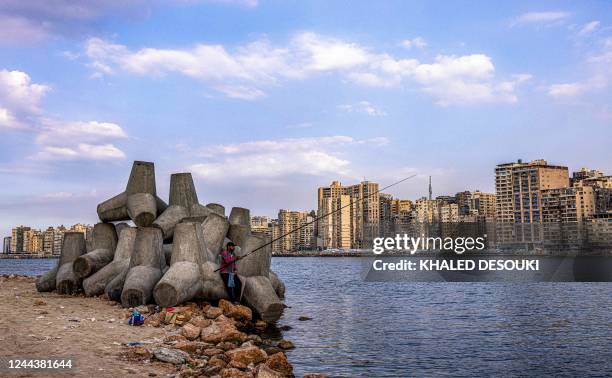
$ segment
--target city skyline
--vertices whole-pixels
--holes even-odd
[[[421,1],[374,4],[365,2],[183,1],[84,2],[75,13],[67,0],[31,7],[25,2],[11,0],[0,3],[0,181],[0,230],[4,235],[14,224],[96,222],[93,206],[115,193],[133,159],[156,162],[160,196],[167,198],[169,173],[191,171],[203,201],[250,208],[254,213],[272,215],[279,207],[297,209],[316,200],[310,189],[338,180],[352,184],[365,179],[385,184],[417,172],[418,177],[391,192],[397,198],[417,198],[427,191],[427,177],[433,176],[435,195],[470,190],[494,191],[494,165],[522,158],[529,161],[543,156],[552,164],[564,164],[573,172],[584,166],[612,172],[611,123],[612,4],[608,2],[560,3],[551,1],[453,4]]]
[[[295,212],[302,212],[307,213],[311,211],[316,211],[320,204],[317,195],[312,196],[315,198],[313,207],[302,206],[295,208],[291,208],[287,206],[280,206],[270,213],[266,214],[253,212],[252,216],[257,217],[267,218],[271,220],[278,220],[278,213],[283,210],[287,210]],[[464,184],[460,184],[462,189],[453,193],[452,192],[442,193],[434,191],[433,199],[438,200],[443,197],[460,195],[463,191],[486,194],[496,194],[495,184],[496,180],[494,175],[492,180],[494,189],[490,191],[482,190],[479,188],[466,187]],[[435,187],[435,181],[432,183],[427,176],[426,187],[422,189],[422,194],[412,198],[401,197],[391,194],[389,189],[378,194],[383,195],[391,195],[393,199],[404,201],[410,201],[415,203],[419,200],[429,198],[429,190]],[[583,167],[577,171],[566,170],[568,183],[571,181],[572,175],[580,175],[589,172],[596,172],[606,177],[611,177],[597,168],[589,170],[587,167]],[[94,224],[100,221],[94,211],[92,220],[77,219],[76,222],[58,222],[57,224]],[[43,229],[49,227],[48,224],[27,222],[21,222],[19,226],[26,224],[34,229]],[[365,183],[373,183],[378,188],[380,184],[369,180],[365,180],[349,185],[349,187],[357,187]],[[496,165],[496,170],[501,166],[516,165],[517,161],[521,163],[523,159],[517,159],[516,161],[503,163]],[[5,236],[10,235],[12,229],[18,226],[17,223],[9,224],[7,231],[3,231]],[[336,180],[332,180],[331,185],[338,184],[342,184]],[[317,187],[316,191],[319,192],[326,184]],[[541,159],[536,159],[532,162],[545,161]],[[559,167],[566,168],[564,165]],[[229,204],[221,204],[226,205],[232,206]],[[198,190],[196,185],[196,192]],[[313,188],[312,192],[315,192]]]

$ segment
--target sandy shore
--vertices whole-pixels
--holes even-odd
[[[10,358],[48,360],[53,358],[72,359],[73,368],[60,370],[6,369],[0,371],[0,375],[27,377],[36,376],[121,377],[128,375],[147,377],[180,377],[213,376],[225,378],[280,378],[293,376],[291,364],[287,361],[284,350],[293,348],[293,343],[276,337],[281,335],[274,326],[260,320],[251,319],[251,310],[244,306],[233,305],[224,300],[216,307],[206,303],[189,303],[182,307],[161,309],[151,306],[139,308],[148,317],[143,326],[128,326],[127,321],[130,311],[102,297],[67,296],[54,293],[40,293],[36,291],[34,277],[0,277],[0,358]]]
[[[49,370],[37,372],[29,371],[1,371],[0,376],[8,373],[12,376],[45,376],[51,373],[55,376],[76,376],[117,377],[129,374],[137,376],[165,376],[175,371],[164,363],[153,361],[147,364],[122,360],[125,350],[124,344],[130,342],[163,337],[165,333],[163,328],[128,326],[125,320],[126,310],[100,298],[90,298],[59,295],[55,293],[40,293],[36,291],[33,278],[19,277],[11,279],[0,278],[0,357],[47,358],[53,357],[72,358],[75,364],[73,369],[53,372]]]

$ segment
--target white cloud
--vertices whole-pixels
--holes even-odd
[[[342,111],[350,113],[359,113],[364,114],[375,117],[379,116],[383,116],[388,115],[384,111],[376,107],[368,101],[363,100],[355,104],[348,104],[340,105],[339,107]]]
[[[29,75],[24,72],[16,71],[0,70],[0,104],[13,113],[19,115],[30,115],[40,113],[40,100],[51,88],[46,85],[32,83]]]
[[[596,75],[584,81],[580,82],[562,83],[550,85],[548,89],[548,95],[557,99],[567,99],[577,97],[589,92],[607,87],[609,79],[604,76]]]
[[[34,156],[32,158],[36,160],[108,160],[125,159],[125,154],[115,146],[111,144],[96,145],[81,143],[73,147],[63,147],[47,146]]]
[[[42,150],[31,158],[38,160],[100,160],[125,159],[125,153],[109,142],[128,138],[125,132],[118,124],[93,121],[85,122],[62,122],[55,120],[44,119],[40,121],[44,125],[36,138],[36,143],[42,146]]]
[[[612,38],[606,38],[599,41],[600,49],[594,54],[587,58],[583,67],[581,67],[581,71],[589,73],[586,78],[572,82],[558,83],[553,84],[548,87],[548,95],[556,99],[571,99],[577,97],[596,91],[608,88],[612,79],[612,71],[609,69],[612,64]]]
[[[416,37],[413,39],[407,39],[400,42],[400,45],[407,49],[411,49],[413,47],[419,48],[423,48],[427,46],[427,44],[425,40],[421,37]]]
[[[297,48],[299,55],[303,55],[305,59],[306,68],[315,71],[323,71],[349,69],[366,63],[371,60],[370,54],[363,48],[356,44],[332,38],[323,37],[314,33],[307,32],[299,35],[292,41]]]
[[[126,46],[96,38],[89,39],[85,49],[95,76],[112,75],[123,73],[159,77],[175,73],[191,77],[232,98],[254,100],[266,97],[265,88],[278,85],[287,80],[302,80],[324,73],[333,73],[356,84],[375,87],[388,88],[403,85],[414,85],[435,97],[438,103],[453,104],[488,102],[515,102],[514,86],[494,78],[495,68],[490,57],[484,54],[457,56],[440,55],[431,63],[421,62],[415,59],[397,59],[386,53],[380,53],[354,43],[305,31],[293,37],[286,46],[274,46],[266,38],[231,50],[222,45],[198,44],[190,48],[174,49],[143,48],[138,50],[131,50]]]
[[[515,19],[512,23],[512,25],[535,24],[543,24],[550,25],[558,23],[563,21],[570,17],[571,13],[563,11],[545,11],[541,12],[528,12],[521,15]]]
[[[45,126],[36,138],[37,143],[42,144],[65,143],[88,142],[88,143],[127,138],[125,131],[118,124],[93,121],[87,122],[61,122],[45,120]]]
[[[560,84],[555,84],[550,86],[548,92],[549,95],[556,98],[569,97],[574,97],[582,94],[587,90],[586,86],[580,83],[564,83]]]
[[[585,36],[590,34],[596,30],[600,25],[600,21],[593,21],[584,25],[578,32],[578,36],[584,37]]]
[[[71,122],[55,119],[45,118],[40,102],[43,97],[51,88],[46,85],[33,83],[29,75],[25,72],[17,71],[0,70],[0,128],[13,129],[25,129],[35,133],[35,142],[44,148],[33,158],[40,159],[98,159],[102,160],[124,158],[124,153],[108,142],[114,140],[128,138],[125,132],[118,124],[94,121],[86,122]]]
[[[0,129],[3,128],[12,128],[16,129],[23,128],[24,126],[21,122],[17,120],[14,116],[9,110],[4,108],[0,108]]]
[[[214,88],[223,93],[228,97],[237,99],[248,100],[256,100],[266,96],[264,92],[256,88],[251,88],[243,86],[220,85]]]
[[[225,145],[211,146],[205,148],[202,154],[204,162],[193,164],[187,168],[196,175],[210,181],[225,181],[228,174],[235,178],[247,178],[257,180],[262,180],[295,175],[317,176],[330,175],[335,176],[348,174],[350,161],[340,155],[345,148],[367,144],[374,146],[379,146],[388,143],[387,138],[374,138],[366,140],[359,140],[346,136],[332,136],[330,137],[304,138],[291,138],[276,140],[264,140]]]

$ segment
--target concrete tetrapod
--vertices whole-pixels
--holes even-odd
[[[202,298],[209,301],[214,301],[222,299],[229,299],[229,297],[220,273],[216,271],[219,267],[219,264],[211,261],[206,261],[201,264],[201,275],[202,279],[201,294]],[[244,285],[242,285],[242,289],[244,289]]]
[[[183,206],[175,205],[169,205],[163,213],[154,221],[152,226],[161,229],[164,240],[168,240],[172,238],[174,233],[175,226],[183,219],[189,216],[188,212]]]
[[[99,295],[103,293],[106,287],[116,276],[129,267],[130,260],[133,252],[137,229],[132,227],[123,227],[119,237],[113,260],[111,262],[83,281],[83,286],[85,294],[89,296]]]
[[[230,215],[228,219],[229,223],[231,224],[246,225],[244,226],[250,225],[250,210],[245,208],[237,207],[233,207],[231,210]]]
[[[155,287],[153,293],[156,303],[162,307],[171,307],[181,303],[192,299],[201,292],[202,281],[201,276],[200,266],[202,262],[202,256],[204,249],[202,228],[200,223],[195,222],[193,223],[181,223],[176,225],[172,248],[172,254],[170,267]]]
[[[36,282],[36,287],[38,292],[50,292],[56,289],[56,277],[58,269],[57,265],[45,273],[38,278]]]
[[[165,267],[165,258],[162,249],[163,242],[162,233],[160,229],[149,227],[146,228],[142,227],[137,229],[137,231],[133,253],[130,262],[130,267],[126,277],[121,296],[121,302],[124,307],[134,307],[146,304],[151,300],[153,288],[162,276],[162,271]]]
[[[207,216],[211,211],[198,203],[198,199],[191,173],[176,173],[171,175],[170,182],[169,207],[153,222],[153,226],[161,229],[163,234],[164,240],[168,240],[172,238],[175,226],[185,218],[192,216]]]
[[[246,255],[258,248],[266,244],[267,239],[259,236],[249,235],[245,241],[243,246],[236,255],[241,256],[246,256],[237,262],[237,271],[240,276],[269,276],[271,261],[271,244],[247,256]]]
[[[203,238],[206,253],[205,260],[213,262],[217,262],[217,258],[220,252],[229,228],[229,223],[225,217],[212,212],[204,221],[202,224],[202,228],[204,239]]]
[[[125,191],[99,204],[97,208],[97,212],[100,219],[104,222],[127,220],[132,219],[137,226],[149,226],[156,216],[164,211],[167,206],[156,194],[154,163],[148,162],[134,161],[128,182]],[[140,194],[148,194],[151,196],[144,196]]]
[[[270,270],[269,274],[269,278],[272,285],[277,295],[280,299],[284,299],[285,295],[285,286],[284,282],[280,279],[276,273]]]
[[[74,273],[73,266],[73,261],[86,252],[85,243],[85,239],[83,233],[79,232],[65,232],[61,253],[58,265],[58,270],[56,276],[56,288],[59,294],[72,294],[80,289],[81,282],[80,278]]]
[[[250,225],[232,224],[230,224],[227,236],[234,244],[242,248],[243,248],[246,240],[251,234],[251,229]]]
[[[263,320],[272,322],[276,321],[281,317],[284,307],[276,293],[268,277],[262,276],[253,276],[249,277],[240,277],[244,288],[242,297],[247,305],[256,311]]]
[[[213,212],[219,214],[217,215],[225,216],[225,207],[219,204],[215,203],[210,203],[205,206]]]
[[[93,232],[92,243],[93,250],[77,258],[74,262],[73,268],[75,273],[79,278],[83,279],[89,276],[105,266],[113,259],[117,243],[117,235],[115,227],[112,223],[99,223],[94,226]]]
[[[136,194],[129,195],[127,199],[127,210],[129,216],[138,227],[149,227],[157,217],[157,208],[156,197],[149,193],[134,193]]]
[[[130,269],[128,265],[108,283],[104,290],[105,293],[109,299],[117,302],[121,302],[121,297],[125,281],[128,273]]]

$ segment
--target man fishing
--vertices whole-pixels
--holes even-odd
[[[220,270],[223,281],[229,296],[232,303],[237,304],[238,300],[237,295],[239,298],[241,291],[241,283],[236,273],[236,261],[240,260],[241,257],[235,255],[235,244],[232,242],[228,242],[225,249],[221,253],[221,266]]]

